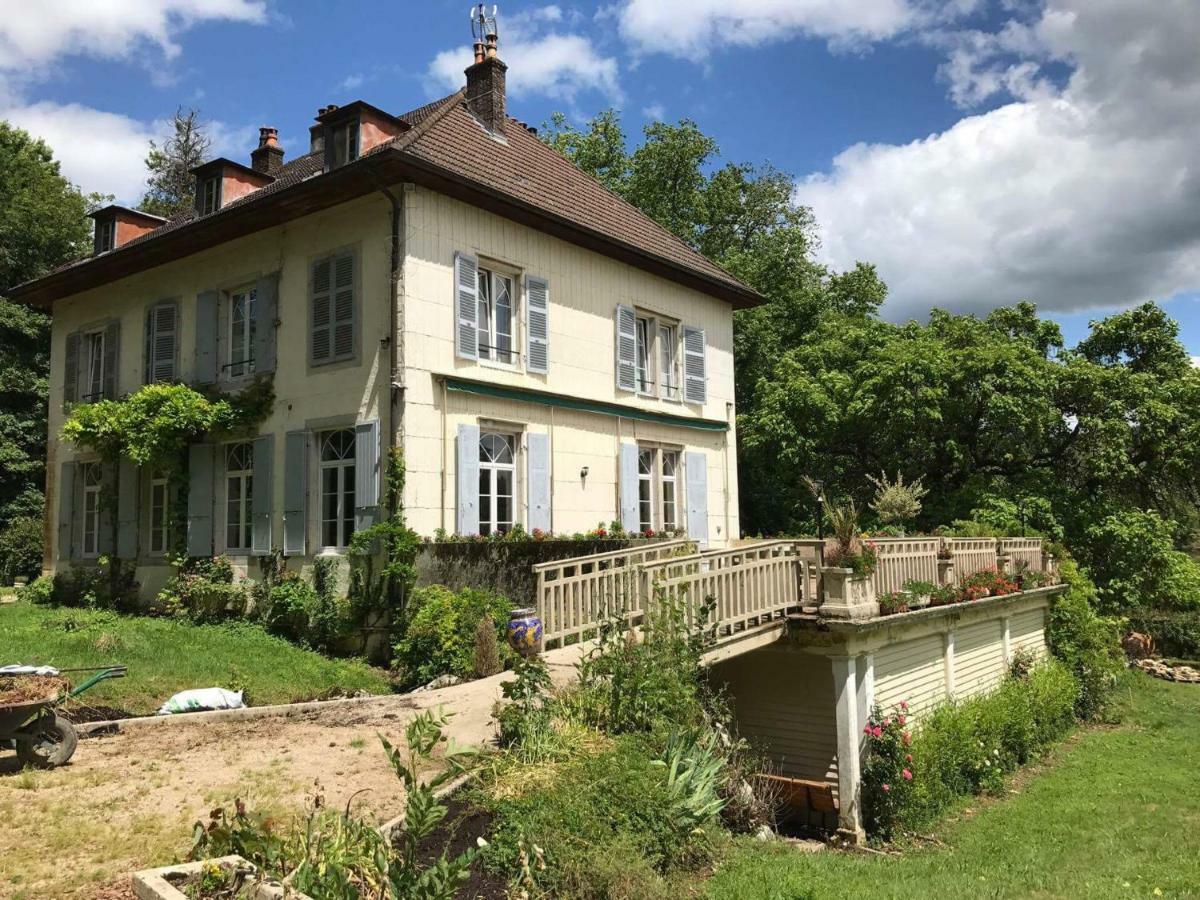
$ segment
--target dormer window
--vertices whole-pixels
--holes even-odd
[[[101,253],[112,250],[115,246],[116,232],[116,221],[114,217],[106,220],[97,220],[96,224],[95,243],[95,253]]]
[[[359,130],[358,120],[346,122],[331,129],[330,139],[331,145],[331,153],[330,162],[331,168],[339,167],[358,158]]]
[[[220,178],[215,176],[202,180],[200,194],[200,206],[199,211],[201,215],[207,215],[216,212],[220,207]]]

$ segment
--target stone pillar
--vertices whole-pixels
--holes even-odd
[[[860,682],[857,675],[856,659],[851,656],[832,658],[835,696],[839,806],[839,834],[855,844],[865,842],[865,832],[862,825],[860,797],[861,793],[861,747],[863,722],[859,721],[859,704]]]
[[[953,558],[943,558],[939,557],[937,561],[938,583],[939,587],[949,587],[954,585],[955,581],[955,566]]]

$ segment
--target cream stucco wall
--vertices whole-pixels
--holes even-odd
[[[551,434],[554,531],[570,533],[619,518],[618,446],[621,441],[649,441],[707,455],[708,533],[715,547],[738,535],[732,334],[732,312],[729,304],[424,188],[408,188],[405,215],[405,441],[409,478],[406,501],[410,521],[419,532],[455,528],[455,438],[459,425],[495,420],[521,431]],[[520,273],[550,280],[549,373],[544,375],[456,357],[454,343],[454,255],[461,250]],[[619,302],[706,330],[707,402],[701,406],[617,391],[615,379],[614,313]],[[439,376],[461,377],[690,418],[729,422],[729,431],[715,432],[443,391]]]

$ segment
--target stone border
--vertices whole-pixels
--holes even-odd
[[[138,900],[187,900],[187,895],[170,883],[167,876],[176,875],[187,877],[199,874],[206,866],[215,864],[224,868],[243,867],[257,872],[257,868],[238,854],[139,871],[132,875],[132,888]],[[259,882],[254,885],[251,896],[253,900],[313,900],[308,896],[272,880]]]

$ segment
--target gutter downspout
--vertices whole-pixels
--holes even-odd
[[[403,242],[405,186],[401,183],[398,196],[389,189],[381,186],[380,191],[391,203],[391,245],[389,279],[389,425],[387,435],[388,460],[398,446],[403,452],[405,386],[403,372],[404,361]],[[389,503],[389,513],[394,515],[396,501],[403,505],[403,498],[392,498]]]

